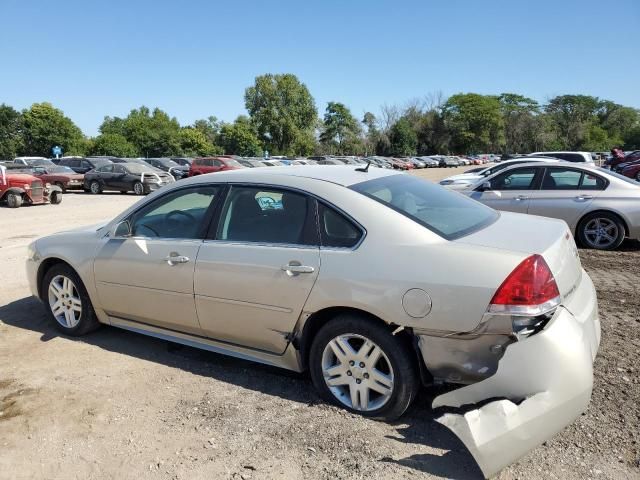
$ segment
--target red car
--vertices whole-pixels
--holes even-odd
[[[43,183],[58,186],[64,193],[68,190],[82,190],[84,182],[84,175],[74,172],[71,168],[64,166],[47,166],[45,167],[33,167],[31,171],[33,175],[41,179]]]
[[[640,182],[640,162],[635,162],[631,164],[622,169],[621,174],[627,177],[632,178],[639,182]]]
[[[32,205],[51,203],[52,204],[59,204],[62,200],[62,192],[60,188],[56,186],[44,185],[42,180],[30,174],[8,172],[4,166],[0,166],[0,202],[5,202],[9,208],[18,208],[24,203]]]
[[[619,171],[621,164],[624,164],[633,162],[640,161],[640,149],[632,152],[621,158],[613,158],[608,161],[607,164],[611,169],[615,171]]]
[[[394,169],[409,170],[413,169],[414,165],[410,162],[406,161],[405,159],[399,158],[391,158],[390,160]]]
[[[245,167],[232,157],[224,156],[219,156],[215,157],[207,157],[195,158],[192,163],[189,170],[189,175],[190,177],[203,174],[213,173],[221,171],[240,169]]]

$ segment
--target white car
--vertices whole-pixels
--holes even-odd
[[[193,177],[159,189],[103,226],[62,233],[39,239],[30,245],[27,269],[32,292],[45,306],[49,320],[66,335],[83,335],[104,324],[188,345],[301,372],[307,369],[320,396],[350,411],[383,420],[397,418],[415,401],[420,385],[451,384],[447,392],[434,398],[433,407],[448,407],[439,420],[457,434],[472,453],[486,476],[491,476],[564,428],[588,408],[592,387],[592,366],[601,338],[595,287],[581,265],[573,239],[564,221],[496,211],[462,195],[416,177],[387,169],[346,166],[292,166],[243,169]]]
[[[495,165],[484,168],[474,168],[473,171],[448,177],[440,181],[439,184],[451,189],[465,189],[476,183],[483,178],[490,176],[506,168],[520,163],[543,162],[555,161],[553,159],[545,158],[522,158],[505,161]]]
[[[528,155],[528,157],[536,157],[543,156],[550,157],[565,161],[577,163],[581,163],[594,164],[593,156],[590,152],[572,151],[549,151],[545,152],[535,152]]]

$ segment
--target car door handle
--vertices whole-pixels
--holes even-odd
[[[521,201],[526,200],[530,197],[523,195],[519,195],[514,199],[517,201]]]
[[[290,263],[290,264],[282,266],[281,269],[291,276],[301,274],[301,273],[308,274],[315,272],[315,268],[311,266],[307,266],[298,264],[294,264]]]
[[[581,201],[585,200],[589,200],[595,198],[591,195],[579,195],[575,197],[576,199]]]
[[[180,255],[174,252],[171,252],[165,259],[166,262],[171,266],[173,266],[177,264],[181,264],[189,262],[189,257]]]

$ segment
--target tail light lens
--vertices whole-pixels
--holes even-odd
[[[547,315],[560,304],[561,299],[558,287],[552,272],[543,257],[539,255],[532,255],[519,264],[496,291],[488,309],[489,313],[511,315],[513,331],[519,334],[526,334],[537,325],[547,321],[550,315]]]

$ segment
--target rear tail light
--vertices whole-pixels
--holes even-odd
[[[529,257],[522,261],[504,281],[494,294],[488,309],[489,313],[511,315],[513,331],[518,334],[528,335],[534,331],[536,327],[546,324],[552,312],[561,302],[561,298],[558,287],[552,272],[543,257],[537,254]]]

